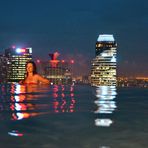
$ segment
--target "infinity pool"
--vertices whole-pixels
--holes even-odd
[[[97,88],[85,85],[77,85],[73,86],[63,85],[54,85],[50,86],[44,85],[31,85],[27,86],[15,84],[0,84],[0,148],[40,148],[113,148],[144,148],[148,147],[148,95],[148,89],[144,88],[129,88],[103,87],[97,87]]]

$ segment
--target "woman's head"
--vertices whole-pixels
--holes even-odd
[[[32,73],[34,74],[32,75],[37,74],[37,70],[35,62],[31,61],[29,61],[26,63],[26,67],[27,75],[29,74],[27,73]]]

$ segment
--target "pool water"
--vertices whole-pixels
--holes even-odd
[[[56,148],[144,148],[148,147],[148,107],[148,88],[117,88],[112,86],[110,87],[97,87],[97,88],[86,85],[77,85],[73,86],[67,85],[54,85],[50,86],[46,85],[29,85],[27,86],[15,84],[1,84],[0,89],[0,148],[5,148],[9,147],[14,148]]]

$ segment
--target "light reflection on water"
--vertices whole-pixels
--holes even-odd
[[[113,114],[114,111],[117,107],[115,99],[117,94],[116,89],[116,87],[114,86],[99,86],[101,87],[96,87],[96,100],[93,102],[96,104],[97,108],[94,112],[96,114],[98,114],[98,116],[95,120],[95,125],[98,126],[108,127],[115,122],[112,120],[114,119],[108,118],[109,117],[105,114]],[[102,113],[105,116],[101,117]]]
[[[29,148],[38,147],[63,148],[125,148],[133,148],[148,147],[147,138],[148,128],[146,123],[148,122],[147,116],[148,90],[139,88],[118,88],[118,96],[117,93],[116,87],[99,87],[95,88],[87,85],[63,86],[64,85],[42,86],[28,86],[13,84],[0,84],[0,122],[1,120],[0,129],[0,139],[1,137],[0,147],[25,147]],[[94,105],[96,109],[94,112]]]
[[[66,112],[70,113],[75,112],[75,106],[76,102],[74,92],[74,85],[69,88],[70,90],[65,89],[66,86],[62,85],[58,86],[59,85],[53,85],[52,87],[47,85],[27,85],[11,84],[9,85],[1,85],[0,96],[1,96],[0,105],[0,110],[3,111],[8,111],[11,115],[11,120],[20,120],[28,118],[45,114],[54,113],[62,113]],[[67,91],[69,92],[65,94],[66,90]]]

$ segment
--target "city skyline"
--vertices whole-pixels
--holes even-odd
[[[147,27],[148,21],[148,11],[147,6],[148,2],[145,0],[136,0],[133,2],[125,0],[98,1],[96,0],[91,1],[85,0],[71,2],[67,0],[60,1],[60,0],[51,1],[45,0],[44,2],[40,1],[30,0],[22,1],[16,0],[12,1],[4,0],[0,2],[0,18],[1,16],[0,25],[0,51],[2,54],[5,49],[15,44],[18,47],[33,47],[33,58],[47,59],[49,58],[48,54],[57,51],[61,54],[61,58],[69,60],[70,59],[75,59],[75,69],[78,69],[77,74],[89,73],[90,69],[91,61],[95,56],[95,44],[99,34],[113,34],[118,44],[117,53],[117,74],[122,76],[148,76],[146,67],[148,62],[147,56],[148,52],[147,48],[148,46],[147,37],[148,31]]]

